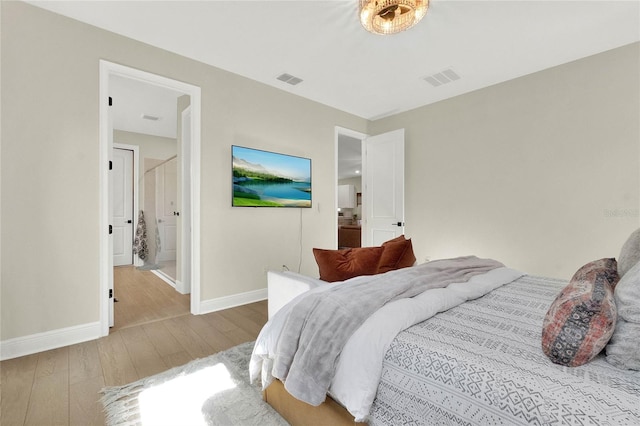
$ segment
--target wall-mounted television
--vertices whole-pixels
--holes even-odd
[[[311,171],[311,159],[256,149],[232,145],[232,207],[295,207],[310,208],[312,200]]]

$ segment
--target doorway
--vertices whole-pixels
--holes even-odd
[[[367,135],[344,128],[336,127],[336,133],[337,207],[337,245],[339,249],[345,248],[362,247],[362,240],[361,223],[363,211],[362,199],[364,186],[362,180],[362,141]]]
[[[109,78],[114,145],[111,175],[113,198],[114,291],[114,318],[112,327],[120,328],[139,324],[146,318],[151,321],[189,313],[189,303],[174,305],[159,302],[177,291],[176,282],[180,279],[177,266],[182,260],[178,252],[177,229],[181,224],[179,217],[180,212],[189,213],[178,200],[178,189],[181,185],[177,171],[178,163],[183,164],[183,159],[178,150],[181,141],[178,135],[180,113],[190,102],[189,96],[181,92],[116,75]],[[123,150],[122,147],[133,147],[143,155],[135,167],[141,177],[133,182],[133,150]],[[139,189],[140,198],[132,196],[134,187]],[[132,252],[135,257],[135,270],[123,266],[133,265]],[[134,240],[132,231],[134,219],[136,223]],[[150,299],[157,303],[147,303]],[[139,208],[133,209],[134,203]]]
[[[338,248],[344,245],[344,241],[354,240],[354,231],[361,246],[379,246],[384,242],[404,234],[405,225],[404,210],[404,128],[373,136],[338,127],[335,132],[337,184],[336,205],[338,212]],[[353,246],[351,242],[346,247]]]
[[[176,222],[175,253],[180,260],[183,249],[188,248],[187,262],[181,265],[178,259],[176,263],[176,283],[180,277],[179,270],[185,271],[189,279],[188,288],[191,294],[189,306],[191,314],[198,314],[200,310],[200,280],[199,221],[200,143],[200,88],[181,82],[120,65],[100,60],[100,156],[102,160],[100,164],[100,192],[101,212],[100,223],[105,232],[100,234],[100,318],[102,335],[109,334],[109,326],[113,324],[113,285],[114,281],[113,236],[113,210],[112,187],[109,183],[110,179],[110,169],[113,165],[113,111],[109,106],[110,83],[113,78],[122,78],[180,93],[189,100],[189,121],[183,121],[178,111],[178,128],[187,124],[189,136],[187,141],[189,156],[186,160],[178,156],[176,162],[174,175],[187,172],[190,178],[177,186],[177,192],[182,193],[182,197],[177,195],[174,202]],[[189,227],[182,230],[180,217],[188,217]],[[137,253],[134,257],[134,264],[139,267],[145,264]],[[139,211],[136,211],[134,221],[136,233],[140,217]],[[187,192],[187,204],[179,204],[178,200],[184,199]],[[140,182],[134,182],[133,187],[140,186]]]

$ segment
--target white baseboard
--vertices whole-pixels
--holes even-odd
[[[70,327],[6,340],[0,342],[0,360],[5,360],[53,349],[75,344],[96,339],[101,337],[101,322],[96,322]]]
[[[49,350],[97,339],[101,337],[101,322],[95,322],[66,328],[0,341],[0,360],[5,360]],[[200,313],[205,314],[267,299],[267,288],[208,300],[200,302]]]
[[[151,272],[158,277],[175,289],[176,287],[176,283],[170,277],[160,270],[156,269],[153,269],[149,271]]]
[[[181,294],[189,294],[191,293],[190,288],[186,289],[185,290],[185,286],[182,281],[178,280],[176,280],[175,285],[175,289]]]
[[[204,314],[221,310],[232,308],[234,307],[267,299],[267,288],[218,298],[201,301],[200,306],[200,314]]]

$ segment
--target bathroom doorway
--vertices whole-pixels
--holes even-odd
[[[109,98],[109,108],[117,104],[135,107],[140,99],[123,101],[123,97],[113,93],[119,82],[156,93],[171,93],[173,97],[172,116],[141,110],[129,116],[144,120],[148,126],[158,122],[173,122],[173,137],[157,134],[144,128],[126,127],[132,122],[119,120],[114,109],[108,109],[106,104],[101,103],[100,110],[101,126],[101,154],[109,153],[109,164],[113,145],[119,143],[138,146],[139,160],[138,178],[134,184],[139,195],[133,221],[134,225],[133,265],[119,268],[132,268],[148,276],[155,274],[174,287],[170,290],[178,294],[187,293],[188,302],[186,312],[199,313],[200,296],[199,279],[199,155],[200,89],[194,86],[105,61],[100,61],[101,67],[100,90],[102,97]],[[110,233],[108,238],[101,238],[102,260],[107,268],[102,268],[101,283],[105,296],[100,306],[103,335],[107,335],[113,323],[114,301],[119,296],[114,293],[113,241]],[[113,216],[109,168],[104,168],[102,176],[106,177],[102,182],[101,201],[106,214],[100,218],[102,223],[107,222],[111,231]],[[173,139],[172,152],[153,144],[153,140]],[[153,180],[153,191],[145,187],[145,181]],[[152,209],[145,197],[153,193]],[[188,228],[183,227],[182,217],[188,218]],[[189,110],[189,120],[183,120],[185,110]],[[182,137],[185,133],[190,136],[185,142]],[[156,160],[155,164],[149,164],[146,159]],[[182,153],[186,151],[190,154],[185,157]],[[153,99],[150,104],[158,104]],[[183,277],[187,277],[188,282],[184,282]],[[185,261],[184,251],[188,254]]]

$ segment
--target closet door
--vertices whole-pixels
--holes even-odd
[[[133,228],[134,224],[133,203],[133,151],[124,149],[113,148],[113,169],[111,170],[113,181],[113,266],[130,265],[133,263]]]

